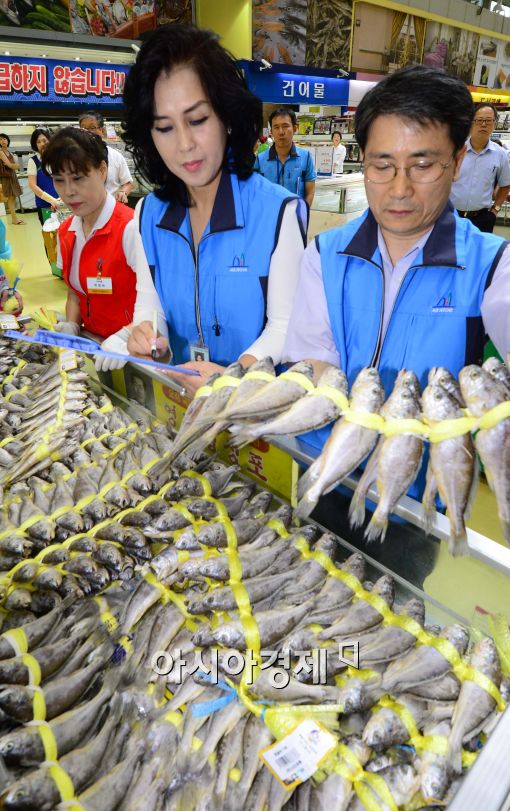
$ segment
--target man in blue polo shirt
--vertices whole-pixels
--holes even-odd
[[[304,199],[310,208],[314,197],[316,173],[310,153],[306,150],[295,146],[292,139],[297,129],[296,113],[291,109],[282,107],[273,111],[269,118],[269,123],[274,143],[269,150],[257,155],[254,169],[272,182],[283,186],[288,190]]]
[[[461,216],[470,219],[481,231],[492,233],[497,216],[510,190],[510,168],[507,150],[490,140],[497,120],[496,107],[487,103],[482,103],[476,106],[470,136],[466,144],[467,150],[457,179],[452,186],[450,200]]]

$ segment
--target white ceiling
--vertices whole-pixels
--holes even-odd
[[[8,51],[11,56],[39,58],[44,55],[49,59],[75,60],[77,57],[82,61],[107,63],[109,61],[113,64],[130,64],[134,62],[135,54],[130,46],[130,42],[126,40],[126,50],[123,52],[116,49],[112,50],[65,46],[61,44],[57,46],[47,45],[43,43],[39,44],[35,42],[14,42],[0,41],[0,58]]]

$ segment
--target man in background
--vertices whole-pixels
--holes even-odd
[[[124,157],[119,151],[111,147],[107,143],[108,157],[108,172],[105,185],[106,191],[110,193],[119,201],[123,203],[127,203],[129,194],[133,187],[132,177]],[[102,115],[96,111],[85,111],[79,118],[79,128],[98,134],[104,141],[105,137],[104,120]]]
[[[295,112],[289,108],[281,107],[272,112],[269,118],[269,123],[274,143],[269,149],[257,155],[255,162],[254,169],[272,182],[283,186],[288,190],[304,199],[310,208],[314,198],[316,174],[315,168],[310,153],[306,150],[295,146],[293,140],[294,134],[297,130],[297,121]]]
[[[457,180],[453,183],[450,199],[460,216],[466,217],[483,232],[492,233],[499,212],[510,190],[510,168],[507,151],[490,139],[497,121],[497,110],[492,104],[482,103],[476,106],[469,139],[466,143],[466,153]]]

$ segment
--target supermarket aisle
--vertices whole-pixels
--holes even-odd
[[[20,289],[25,302],[24,313],[28,314],[31,310],[42,306],[63,311],[66,298],[66,287],[61,280],[53,276],[45,253],[40,224],[36,213],[25,213],[19,216],[25,221],[26,225],[12,226],[9,216],[2,218],[7,228],[7,237],[12,247],[12,258],[22,262]]]

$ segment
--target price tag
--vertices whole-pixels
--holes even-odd
[[[10,313],[0,312],[0,329],[5,330],[10,329],[19,330],[20,326],[15,316]]]
[[[72,350],[67,349],[65,350],[60,350],[59,365],[60,371],[69,371],[78,368],[77,353]]]
[[[277,742],[258,754],[275,777],[285,789],[290,790],[311,777],[317,770],[321,762],[333,751],[337,744],[337,739],[322,725],[312,719],[305,719],[296,726],[293,731]]]
[[[87,283],[87,292],[91,293],[100,294],[113,294],[112,283],[112,278],[106,277],[98,276],[96,277],[87,277],[86,281]]]

